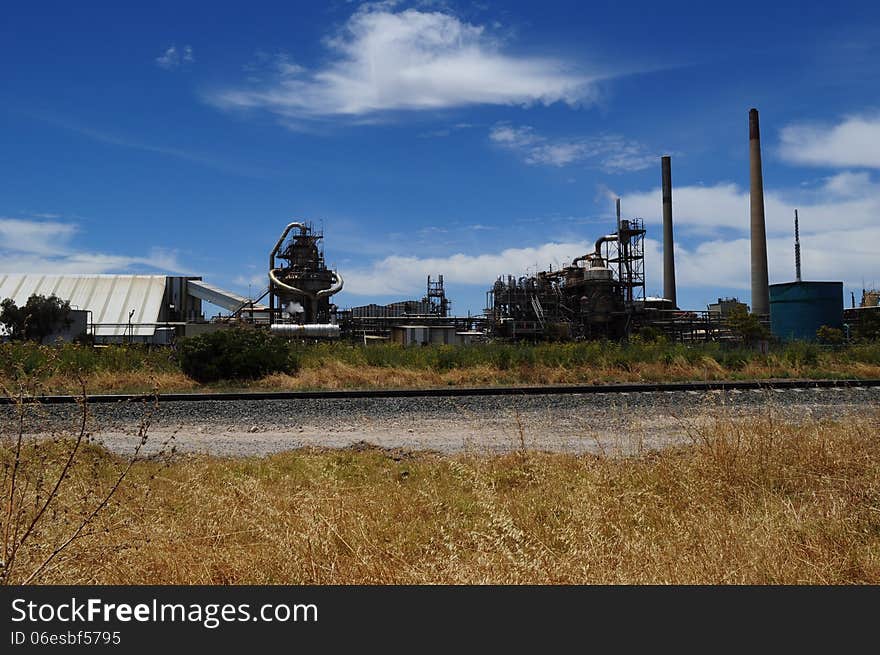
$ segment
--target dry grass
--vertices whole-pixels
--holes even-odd
[[[501,456],[391,452],[368,447],[339,451],[297,451],[259,459],[228,460],[201,456],[138,462],[89,535],[73,544],[39,580],[46,583],[163,584],[404,583],[880,583],[880,415],[870,413],[839,424],[782,425],[769,414],[743,424],[720,416],[692,434],[692,445],[636,457],[564,455],[523,451]],[[41,545],[57,540],[111,483],[126,462],[90,445],[83,452],[37,540],[20,554],[22,568],[41,559]],[[59,466],[64,443],[28,444],[22,466],[34,474]],[[7,466],[10,452],[7,443],[1,452]]]
[[[668,382],[682,380],[775,379],[816,378],[816,370],[795,366],[767,366],[748,364],[734,373],[710,359],[703,364],[691,365],[684,362],[660,363],[633,363],[627,369],[593,366],[555,367],[538,364],[507,369],[486,365],[442,371],[348,364],[341,361],[329,361],[320,366],[305,367],[296,375],[276,373],[252,382],[243,381],[206,385],[199,384],[180,372],[98,371],[83,375],[89,393],[138,393],[158,391],[162,393],[240,389],[257,390],[353,389],[358,388],[422,388],[456,386],[494,386],[550,384],[595,384],[645,382]],[[858,363],[849,363],[824,368],[820,377],[864,379],[880,379],[880,366]],[[34,392],[52,394],[77,394],[79,382],[73,376],[55,375],[42,381]],[[0,384],[15,389],[15,381],[0,379]]]
[[[551,384],[597,384],[643,382],[666,382],[686,380],[772,379],[816,378],[816,369],[796,366],[773,366],[749,364],[734,373],[709,357],[703,362],[694,366],[685,362],[659,363],[633,363],[626,369],[599,366],[553,367],[539,364],[508,369],[485,365],[439,372],[434,370],[395,368],[349,364],[345,362],[331,361],[319,367],[304,368],[296,376],[277,372],[245,386],[250,388],[268,390],[371,388],[418,388],[456,386],[484,386]],[[830,378],[880,379],[880,366],[855,363],[828,367],[822,372]]]

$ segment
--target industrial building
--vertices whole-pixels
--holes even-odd
[[[288,223],[268,254],[267,287],[251,299],[204,282],[200,277],[155,275],[76,275],[0,274],[0,296],[23,305],[32,294],[55,295],[85,315],[85,329],[98,343],[131,342],[166,344],[179,337],[241,324],[264,328],[280,336],[310,339],[344,338],[354,341],[384,340],[405,344],[465,344],[482,339],[622,339],[646,329],[680,342],[735,339],[726,326],[730,310],[744,305],[736,299],[720,298],[705,311],[679,309],[676,290],[673,224],[673,192],[670,156],[661,157],[663,298],[645,296],[644,223],[640,217],[622,217],[618,198],[614,229],[596,239],[594,248],[561,267],[523,276],[500,275],[486,294],[486,307],[482,315],[453,316],[442,277],[429,277],[423,298],[340,309],[331,300],[345,285],[341,273],[325,265],[322,234],[309,223],[299,221]],[[814,339],[819,326],[844,327],[842,282],[802,281],[798,219],[795,211],[795,282],[769,285],[768,274],[763,180],[758,110],[750,109],[749,119],[751,311],[780,339]],[[848,311],[846,326],[857,324],[859,315],[878,303],[879,293],[864,291],[861,306]],[[203,314],[202,302],[218,306],[229,313],[207,321]]]
[[[91,335],[97,343],[131,343],[170,344],[175,337],[189,336],[214,328],[202,315],[202,301],[230,309],[249,303],[248,299],[205,283],[198,277],[155,275],[82,275],[0,274],[0,299],[10,298],[19,306],[25,305],[31,295],[54,296],[71,304],[75,325],[83,324],[86,335]],[[78,335],[68,330],[58,336],[68,339]],[[86,316],[85,322],[78,318],[80,312]]]

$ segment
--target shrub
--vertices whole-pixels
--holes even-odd
[[[743,306],[737,305],[732,308],[725,320],[728,328],[731,332],[745,343],[751,344],[768,337],[767,329],[762,325],[758,316],[754,314],[749,314]]]
[[[228,329],[183,339],[179,345],[178,356],[181,368],[184,373],[198,382],[211,382],[220,380],[255,379],[274,372],[296,373],[299,361],[289,347],[286,340],[257,329]]]
[[[791,365],[796,366],[814,366],[819,362],[820,348],[815,344],[802,341],[794,341],[787,344],[782,353],[782,359]]]
[[[832,327],[825,325],[823,325],[817,330],[816,335],[819,342],[826,345],[838,345],[844,342],[844,335],[842,330],[837,328]]]
[[[643,326],[638,331],[637,335],[639,339],[648,342],[658,341],[663,335],[661,330],[652,326]]]

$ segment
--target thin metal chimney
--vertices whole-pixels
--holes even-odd
[[[621,226],[621,212],[620,199],[618,196],[616,199],[616,220],[617,232],[619,236]]]
[[[664,298],[672,301],[673,306],[677,307],[675,272],[674,247],[672,213],[671,156],[661,156],[662,193],[663,231],[663,274]]]
[[[797,208],[794,210],[795,220],[795,257],[796,279],[797,282],[801,282],[801,254],[799,236],[799,229]]]
[[[763,186],[758,109],[752,108],[749,112],[750,187],[750,230],[751,252],[751,295],[752,313],[759,315],[769,315],[769,285]]]

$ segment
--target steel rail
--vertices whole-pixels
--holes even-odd
[[[776,379],[770,380],[708,381],[651,383],[631,383],[588,385],[505,386],[497,387],[452,387],[412,389],[365,389],[247,392],[105,394],[87,395],[88,403],[111,403],[159,400],[163,402],[295,400],[305,399],[392,398],[414,398],[531,395],[614,394],[621,393],[691,392],[764,390],[850,388],[861,387],[880,387],[880,379],[863,380],[855,379]],[[71,395],[22,396],[21,401],[31,403],[55,404],[74,403],[81,400],[83,396]],[[0,397],[0,404],[15,404],[20,401],[18,397]]]

